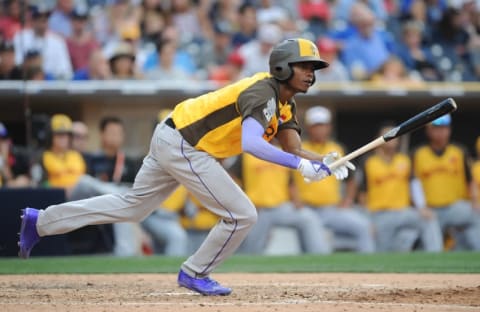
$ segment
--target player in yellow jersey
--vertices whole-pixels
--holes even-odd
[[[294,97],[298,93],[306,93],[315,81],[314,72],[329,65],[321,59],[314,42],[304,39],[287,39],[273,48],[269,60],[270,73],[260,73],[195,98],[188,99],[176,105],[172,114],[157,126],[151,141],[150,149],[137,175],[132,189],[124,194],[102,196],[78,202],[72,202],[51,206],[41,211],[31,208],[24,209],[19,244],[21,257],[27,258],[31,250],[41,236],[64,233],[92,223],[106,223],[128,221],[140,221],[148,215],[182,183],[206,208],[219,216],[220,220],[197,251],[182,264],[177,280],[179,285],[205,295],[229,295],[232,289],[221,285],[209,277],[210,273],[237,249],[257,220],[257,213],[253,204],[216,159],[237,155],[243,151],[265,160],[297,170],[308,180],[317,181],[332,175],[339,179],[348,177],[348,167],[355,169],[351,163],[332,169],[327,166],[334,160],[330,157],[324,160],[324,156],[302,149]],[[275,136],[283,149],[277,148],[269,143]]]
[[[470,171],[467,162],[467,156],[463,149],[454,144],[450,143],[451,129],[451,115],[446,115],[435,120],[425,128],[429,143],[420,147],[415,151],[413,161],[414,173],[419,182],[415,184],[417,189],[414,193],[414,204],[421,209],[431,209],[436,215],[443,231],[454,229],[456,243],[464,245],[455,247],[480,250],[480,223],[477,215],[472,208],[472,203],[468,198],[468,186],[471,181]]]
[[[472,177],[473,181],[472,190],[472,196],[473,206],[476,211],[477,215],[478,214],[480,213],[480,136],[479,136],[476,141],[476,154],[477,158],[475,162],[473,163],[472,168]]]
[[[302,252],[314,254],[325,254],[331,252],[330,245],[325,234],[324,228],[321,222],[310,209],[295,208],[291,202],[289,189],[290,181],[290,169],[257,158],[249,154],[243,154],[238,160],[235,171],[242,184],[244,191],[256,207],[258,214],[257,222],[245,240],[241,251],[246,253],[263,254],[271,231],[275,226],[282,226],[294,228],[297,232]]]
[[[365,194],[365,205],[370,214],[375,227],[376,249],[381,252],[396,251],[411,251],[416,240],[420,238],[424,250],[434,252],[441,251],[443,247],[441,231],[438,223],[433,214],[422,215],[420,211],[411,207],[410,184],[412,173],[410,157],[398,151],[400,140],[394,139],[377,148],[374,153],[368,156],[363,164],[361,172],[362,180],[360,187],[361,192]],[[386,124],[381,127],[378,136],[383,135],[394,128],[394,124]]]
[[[341,183],[336,179],[330,177],[320,182],[310,183],[306,183],[300,174],[295,173],[294,178],[297,194],[295,201],[296,206],[306,206],[312,209],[324,225],[328,229],[333,233],[333,249],[349,249],[366,253],[373,252],[375,248],[371,225],[368,218],[356,210],[352,209],[353,199],[356,191],[354,179],[347,179],[345,197],[341,193]],[[331,112],[327,108],[320,106],[314,106],[307,110],[305,114],[305,121],[307,128],[309,139],[303,143],[304,148],[321,154],[325,154],[331,152],[335,152],[339,155],[343,155],[344,151],[342,147],[331,139]]]

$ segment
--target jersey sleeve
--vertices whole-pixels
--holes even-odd
[[[280,110],[280,120],[282,120],[278,128],[279,131],[286,129],[292,129],[296,130],[300,135],[301,133],[301,129],[298,123],[298,121],[296,113],[296,104],[295,102],[292,98],[287,104],[282,106]]]

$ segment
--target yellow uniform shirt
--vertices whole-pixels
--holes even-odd
[[[242,169],[243,185],[245,192],[257,208],[272,208],[289,201],[289,183],[290,171],[288,168],[259,159],[249,154],[244,154],[242,160]]]
[[[474,162],[472,168],[472,178],[475,184],[477,191],[477,195],[478,193],[480,197],[480,160],[478,160]]]
[[[241,145],[241,121],[250,116],[254,118],[264,126],[264,139],[270,141],[280,129],[291,128],[300,131],[295,115],[295,103],[293,99],[286,103],[280,103],[278,99],[279,89],[279,83],[268,73],[259,73],[253,76],[245,78],[235,83],[198,97],[186,100],[176,105],[172,114],[172,118],[176,126],[186,141],[199,150],[204,151],[218,158],[224,158],[240,154],[242,152]]]
[[[366,189],[366,197],[367,207],[370,211],[393,210],[399,210],[410,206],[410,197],[409,184],[411,173],[411,162],[408,156],[397,153],[389,163],[377,155],[373,155],[367,158],[364,165],[364,181]]]
[[[420,147],[414,154],[414,170],[415,176],[419,178],[422,184],[423,189],[425,193],[426,202],[429,207],[441,207],[449,205],[459,200],[467,198],[467,171],[465,155],[462,149],[450,143],[442,154],[438,155],[428,146]]]
[[[183,209],[187,196],[187,191],[185,187],[181,185],[161,204],[161,207],[169,211],[173,212],[177,212]]]
[[[48,182],[49,185],[53,187],[68,188],[73,187],[78,181],[80,177],[86,173],[86,164],[81,154],[76,151],[70,150],[60,156],[50,151],[44,151],[42,158],[42,164],[45,171]]]
[[[300,200],[304,203],[311,206],[321,206],[336,205],[341,201],[340,186],[340,182],[333,176],[328,177],[320,181],[310,183],[306,183],[300,173],[297,170],[294,174],[294,181],[299,193]],[[324,144],[318,144],[307,141],[303,143],[303,149],[315,152],[319,154],[324,155],[330,152],[337,152],[342,157],[344,153],[343,149],[337,142],[329,141]]]

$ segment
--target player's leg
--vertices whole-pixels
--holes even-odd
[[[436,216],[430,219],[424,219],[418,211],[414,211],[417,213],[418,217],[421,221],[421,226],[420,239],[423,249],[428,252],[439,252],[443,250],[443,237],[441,227],[438,220],[437,220]]]
[[[390,251],[395,250],[394,243],[395,239],[395,235],[398,230],[397,224],[395,224],[395,220],[393,212],[388,211],[380,211],[371,214],[371,218],[375,229],[375,234],[376,250],[382,252]]]
[[[458,242],[465,241],[466,246],[464,247],[476,250],[480,250],[480,240],[478,239],[480,236],[480,228],[476,220],[475,215],[470,202],[464,200],[455,202],[455,203],[444,208],[435,209],[439,218],[439,221],[443,229],[450,227],[454,228],[461,233]]]
[[[366,253],[374,252],[375,246],[372,230],[372,226],[370,220],[366,216],[355,210],[351,209],[339,209],[335,207],[328,208],[321,208],[317,210],[326,227],[331,229],[335,233],[346,234],[355,239],[357,244],[356,250],[359,252]]]
[[[326,254],[331,253],[332,249],[331,245],[327,238],[326,231],[321,221],[311,209],[306,207],[298,209],[294,207],[291,203],[284,203],[275,209],[275,214],[272,222],[276,225],[294,227],[298,232],[301,245],[305,253],[320,254]]]
[[[109,194],[77,201],[67,202],[62,204],[49,206],[46,210],[36,210],[29,207],[23,211],[19,245],[21,257],[25,258],[29,257],[30,251],[41,236],[52,235],[66,233],[87,225],[132,221],[137,223],[150,213],[178,186],[178,182],[159,164],[158,159],[162,157],[157,146],[158,126],[153,137],[149,154],[145,158],[142,166],[137,174],[133,188],[124,194]]]

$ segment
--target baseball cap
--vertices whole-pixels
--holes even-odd
[[[261,42],[274,45],[278,44],[283,38],[283,36],[282,31],[280,27],[274,24],[262,24],[258,32],[258,40]]]
[[[0,138],[4,138],[8,137],[8,132],[5,126],[1,121],[0,124]]]
[[[322,37],[317,40],[317,46],[319,50],[320,53],[326,53],[333,52],[337,51],[337,47],[335,43],[332,39],[326,37]]]
[[[56,114],[52,116],[50,124],[51,125],[51,129],[53,133],[71,133],[72,131],[72,121],[67,115],[61,114]]]
[[[450,114],[446,114],[446,115],[440,117],[431,122],[431,125],[436,126],[450,126],[451,122],[451,118]]]
[[[315,106],[308,109],[305,114],[305,122],[307,126],[309,126],[317,124],[327,124],[331,122],[331,112],[327,108],[320,106]]]

